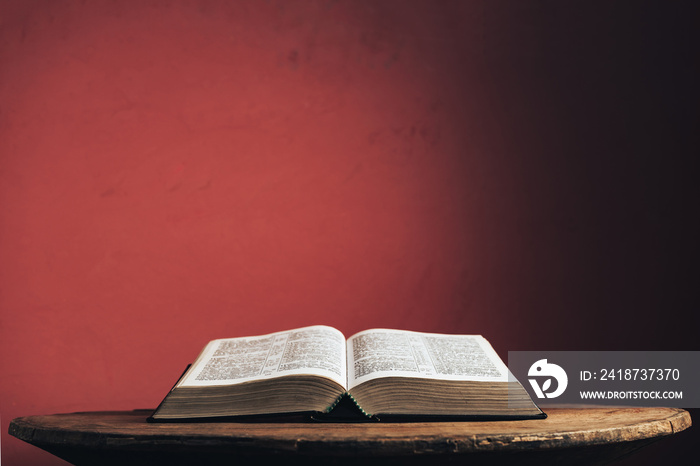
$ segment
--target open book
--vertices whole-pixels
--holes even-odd
[[[373,420],[521,419],[546,417],[511,374],[488,342],[482,336],[436,334],[384,329],[365,330],[346,339],[340,331],[326,326],[313,326],[260,336],[213,340],[207,344],[193,364],[189,367],[150,418],[150,422],[238,419],[258,419]]]

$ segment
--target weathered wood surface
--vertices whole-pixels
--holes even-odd
[[[382,463],[393,460],[403,464],[443,462],[471,464],[484,463],[552,464],[563,460],[571,464],[602,464],[691,426],[690,414],[679,408],[589,408],[584,409],[548,409],[546,420],[483,422],[380,423],[341,424],[313,423],[212,423],[150,424],[145,422],[150,411],[74,413],[17,418],[10,423],[9,434],[77,464],[156,464],[160,462],[171,464],[211,464],[230,463],[234,457],[239,464],[259,462],[261,458],[284,460],[288,464],[318,464]]]

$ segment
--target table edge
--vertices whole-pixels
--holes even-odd
[[[520,451],[569,448],[616,444],[639,441],[651,441],[673,435],[690,427],[692,423],[689,411],[678,408],[662,408],[669,411],[666,417],[600,430],[595,438],[590,437],[590,430],[574,430],[559,432],[528,433],[524,435],[510,434],[505,435],[471,434],[449,438],[428,439],[410,435],[388,439],[384,438],[364,439],[360,441],[345,441],[337,439],[331,442],[309,438],[271,439],[259,438],[257,443],[242,435],[227,437],[215,437],[207,445],[212,448],[227,448],[242,452],[261,450],[266,440],[271,444],[264,448],[270,452],[288,454],[319,453],[334,456],[342,456],[349,450],[360,447],[386,454],[397,455],[423,453],[431,454]],[[149,443],[156,442],[159,448],[197,449],[202,447],[202,438],[180,437],[167,432],[161,435],[145,435],[140,438],[127,434],[113,433],[107,434],[96,432],[66,429],[62,432],[61,445],[79,447],[87,440],[93,442],[92,448],[123,450],[148,447]],[[44,449],[58,444],[55,429],[47,429],[35,421],[47,416],[28,416],[12,419],[8,431],[14,437]],[[128,414],[146,417],[151,410],[135,410],[131,411],[114,411],[63,413],[50,416]],[[311,424],[290,424],[289,426],[307,426]],[[455,423],[430,423],[434,425]]]

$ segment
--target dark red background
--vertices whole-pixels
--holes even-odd
[[[0,7],[0,346],[2,454],[4,465],[64,463],[5,434],[11,418],[59,412],[155,407],[181,371],[209,339],[257,334],[313,324],[329,324],[349,335],[364,328],[383,327],[485,335],[505,360],[508,350],[698,350],[698,154],[697,22],[686,2],[251,1],[2,1]],[[648,449],[647,461],[682,460],[697,436],[692,431]]]

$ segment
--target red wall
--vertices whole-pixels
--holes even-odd
[[[334,325],[348,335],[365,328],[386,327],[485,335],[503,357],[518,349],[694,349],[698,249],[697,190],[693,173],[698,119],[692,44],[697,37],[684,5],[535,2],[396,2],[64,1],[3,1],[0,5],[0,387],[3,462],[8,465],[64,463],[5,434],[11,418],[34,414],[155,407],[185,366],[209,339],[257,334],[312,324]]]

